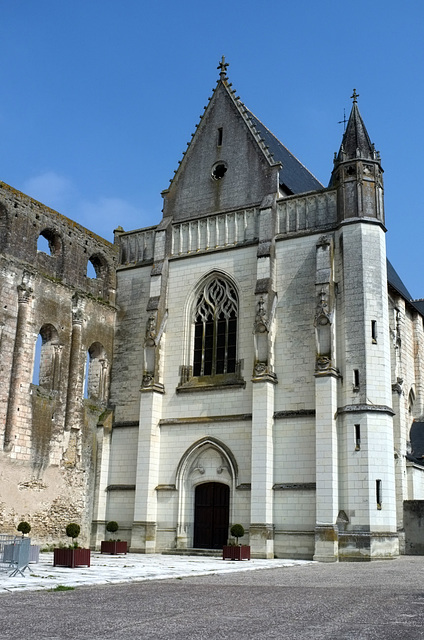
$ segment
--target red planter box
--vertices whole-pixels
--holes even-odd
[[[231,545],[225,545],[223,548],[223,560],[250,560],[250,546],[246,545],[241,546]]]
[[[101,553],[114,555],[119,554],[127,554],[127,541],[116,541],[110,540],[108,541],[101,541]]]
[[[86,549],[80,548],[76,549],[72,548],[71,549],[67,548],[55,548],[54,551],[54,566],[65,566],[70,568],[74,568],[77,566],[85,565],[90,567],[90,549]]]

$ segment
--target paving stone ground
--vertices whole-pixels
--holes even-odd
[[[82,580],[74,590],[61,592],[44,589],[36,591],[28,586],[0,596],[0,640],[14,640],[23,637],[27,640],[101,640],[108,638],[119,640],[147,639],[152,640],[398,640],[424,640],[424,557],[405,556],[392,561],[356,563],[288,563],[284,561],[255,561],[238,564],[207,558],[186,558],[167,556],[138,556],[133,560],[131,555],[126,558],[103,558],[95,556],[92,571],[78,569],[71,578],[71,569],[57,572],[57,580]],[[86,572],[101,579],[128,578],[125,582],[114,584],[87,582]]]
[[[53,553],[40,553],[40,561],[36,564],[30,564],[29,569],[24,571],[24,576],[18,575],[10,578],[6,571],[0,571],[0,594],[26,590],[53,589],[60,585],[73,587],[161,579],[220,573],[227,573],[275,567],[293,566],[299,564],[307,564],[307,561],[286,560],[278,559],[270,560],[230,561],[215,557],[191,556],[177,556],[156,554],[148,555],[143,554],[111,555],[103,555],[97,552],[91,552],[91,566],[74,568],[58,567],[53,567]]]

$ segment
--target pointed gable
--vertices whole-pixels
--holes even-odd
[[[285,194],[300,193],[323,188],[321,184],[271,133],[243,104],[232,89],[221,63],[220,78],[198,126],[168,189],[163,192],[164,202],[164,215],[180,221],[226,210],[259,205],[265,196],[272,194],[279,195],[281,187]]]

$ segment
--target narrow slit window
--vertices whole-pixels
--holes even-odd
[[[375,344],[377,343],[377,322],[376,320],[372,320],[371,323],[371,329],[372,343]]]
[[[353,376],[353,381],[354,389],[357,390],[358,390],[360,385],[359,376],[359,371],[358,369],[354,369]]]
[[[356,424],[354,425],[355,429],[355,450],[358,451],[360,450],[361,446],[361,433],[360,424]]]
[[[223,128],[221,127],[218,128],[218,133],[217,146],[222,146],[223,138]]]
[[[376,482],[376,497],[377,509],[381,509],[382,507],[382,483],[381,479],[377,479]]]

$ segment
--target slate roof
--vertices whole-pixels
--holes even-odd
[[[285,191],[293,194],[297,194],[324,188],[323,186],[313,175],[266,127],[253,113],[246,109],[245,115],[251,120],[253,125],[258,131],[273,158],[275,162],[281,162],[282,168],[280,171],[279,180]]]
[[[400,295],[414,308],[424,317],[424,299],[414,300],[401,279],[392,265],[387,258],[387,277],[389,285]]]
[[[388,283],[405,299],[410,302],[412,301],[412,297],[404,284],[392,265],[387,258],[387,275]]]

